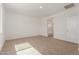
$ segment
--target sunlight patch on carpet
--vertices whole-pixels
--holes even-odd
[[[33,47],[32,48],[32,44],[31,46],[30,44],[26,42],[27,43],[17,44],[15,46],[17,56],[18,55],[24,55],[22,54],[29,55],[40,55],[42,54]]]

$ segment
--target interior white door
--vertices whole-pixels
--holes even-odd
[[[67,22],[67,41],[68,41],[72,42],[77,43],[77,38],[78,40],[77,35],[78,35],[77,32],[78,31],[77,28],[78,28],[77,24],[77,20],[78,20],[77,16],[72,16],[74,17],[68,17]]]

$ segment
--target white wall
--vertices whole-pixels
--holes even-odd
[[[53,17],[52,21],[53,20],[53,26],[55,26],[53,27],[53,31],[54,32],[53,35],[54,35],[54,38],[61,39],[61,40],[69,41],[70,42],[78,43],[78,41],[79,39],[78,39],[79,35],[77,33],[75,34],[76,38],[74,39],[69,40],[67,37],[67,29],[68,27],[67,27],[67,23],[68,23],[69,18],[73,18],[73,17],[79,17],[78,15],[79,11],[78,11],[78,6],[69,9],[61,12],[54,15],[49,16],[44,18],[43,18],[43,23],[42,24],[44,25],[43,23],[47,21],[47,19],[50,19],[51,17]],[[42,33],[46,35],[45,33],[47,32],[46,28],[48,28],[45,26],[42,27],[44,29],[42,30],[43,32]],[[77,24],[75,29],[79,33],[79,30],[76,29],[79,28],[79,24],[78,25]],[[76,23],[79,23],[79,22],[76,21],[79,20],[78,18],[74,18],[76,22]],[[73,33],[75,33],[73,32]],[[46,25],[46,24],[45,24]],[[45,28],[44,28],[45,27]],[[70,35],[71,35],[71,34]]]
[[[53,30],[54,34],[53,33],[54,37],[54,38],[61,39],[65,39],[66,27],[66,20],[63,15],[62,17],[60,16],[64,14],[60,14],[59,16],[54,17],[53,21],[54,25],[52,26],[54,26]]]
[[[18,13],[7,12],[6,15],[6,39],[12,39],[24,37],[35,36],[40,35],[40,34],[41,20],[37,18],[25,16],[26,15],[16,14]]]
[[[5,27],[5,23],[4,25],[5,21],[5,10],[3,4],[0,4],[0,52],[4,44],[5,40],[5,28],[4,30]]]
[[[2,33],[2,15],[1,17],[2,13],[1,11],[2,11],[1,5],[0,7],[0,33]]]

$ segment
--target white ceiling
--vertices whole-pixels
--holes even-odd
[[[66,3],[6,3],[4,4],[7,12],[8,11],[19,13],[22,14],[29,16],[40,17],[44,17],[49,16],[53,14],[55,14],[64,10],[65,10],[64,7],[64,6],[68,4]],[[40,6],[42,6],[44,7],[40,9]]]

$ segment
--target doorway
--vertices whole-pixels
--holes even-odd
[[[53,22],[52,18],[51,18],[47,20],[47,31],[48,37],[53,37]]]

